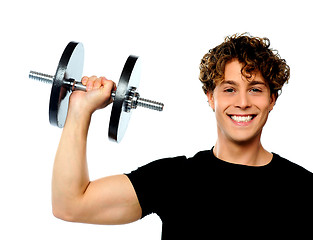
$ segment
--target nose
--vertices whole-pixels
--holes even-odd
[[[238,108],[242,109],[246,109],[251,107],[251,104],[250,99],[248,94],[244,92],[240,92],[242,93],[238,94],[236,99],[235,106]]]

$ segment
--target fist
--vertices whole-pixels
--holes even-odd
[[[80,91],[74,91],[71,95],[69,109],[75,111],[83,111],[89,114],[91,114],[98,109],[104,108],[112,102],[111,93],[114,90],[116,90],[116,86],[114,82],[103,77],[92,76],[90,77],[84,76],[82,79],[82,84],[86,86],[86,92]]]

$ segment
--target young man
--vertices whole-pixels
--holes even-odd
[[[89,180],[86,156],[86,145],[88,129],[93,112],[111,103],[111,92],[115,87],[114,83],[103,77],[85,77],[81,80],[87,87],[87,92],[76,91],[71,95],[67,119],[56,155],[52,183],[52,196],[53,212],[56,217],[69,221],[99,224],[121,224],[133,222],[151,213],[157,213],[163,222],[162,233],[162,240],[179,239],[227,239],[235,237],[250,239],[261,237],[290,237],[294,234],[308,234],[307,223],[311,225],[313,174],[303,168],[279,156],[264,149],[260,141],[262,130],[284,84],[289,78],[289,68],[285,61],[269,48],[269,40],[254,37],[244,34],[227,37],[223,43],[212,49],[203,57],[200,67],[200,79],[210,104],[216,116],[218,137],[215,146],[210,150],[199,152],[193,158],[180,157],[158,160],[139,168],[131,173],[107,177],[94,181]]]

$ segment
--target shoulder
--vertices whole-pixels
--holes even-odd
[[[304,212],[313,211],[311,207],[307,207],[312,205],[313,197],[311,191],[313,184],[313,173],[301,166],[274,153],[273,161],[274,177],[270,178],[278,184],[276,190],[279,192],[284,192],[287,199],[294,204],[298,205],[298,213]]]
[[[165,158],[153,161],[145,165],[139,167],[135,170],[128,174],[127,175],[131,180],[135,178],[148,179],[159,179],[162,175],[164,178],[164,176],[174,172],[178,170],[183,165],[184,165],[187,160],[186,156],[179,156],[175,157]]]
[[[171,157],[167,158],[159,159],[151,162],[145,165],[138,168],[139,169],[153,170],[151,169],[159,170],[164,170],[174,168],[180,165],[181,165],[185,164],[188,159],[187,158],[187,157],[182,155],[182,156]]]
[[[296,176],[307,177],[311,179],[313,179],[313,173],[301,166],[287,159],[282,157],[279,155],[275,153],[273,153],[273,164],[281,171],[285,173],[290,175],[290,177]]]
[[[143,174],[152,176],[154,174],[163,174],[163,175],[176,173],[183,172],[186,170],[190,169],[193,165],[197,165],[196,163],[202,159],[206,159],[209,154],[209,151],[201,151],[197,153],[192,157],[189,157],[189,158],[183,155],[174,157],[165,158],[153,161],[145,165],[140,167],[134,171],[127,175],[139,174]]]

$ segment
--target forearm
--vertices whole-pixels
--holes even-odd
[[[111,93],[115,86],[113,82],[103,77],[99,78],[93,76],[89,78],[85,76],[82,80],[83,84],[86,85],[87,92],[79,91],[75,91],[71,94],[66,122],[62,134],[56,155],[53,172],[52,187],[52,200],[53,214],[57,217],[69,221],[74,221],[94,223],[104,223],[104,224],[120,222],[122,223],[130,221],[128,215],[134,216],[138,218],[141,210],[135,193],[131,184],[126,176],[122,175],[106,178],[90,183],[87,164],[86,155],[87,136],[92,113],[97,110],[105,107],[112,102]],[[126,216],[120,221],[121,215]],[[125,189],[120,191],[121,185]],[[127,197],[123,196],[127,193]]]
[[[78,204],[86,189],[89,183],[89,177],[86,156],[86,151],[87,135],[91,117],[89,114],[78,113],[76,112],[73,113],[69,110],[66,122],[62,134],[56,155],[53,171],[52,186],[52,201],[53,211],[56,216],[58,212],[62,212],[62,214],[70,214],[71,207],[75,208],[75,205]]]

